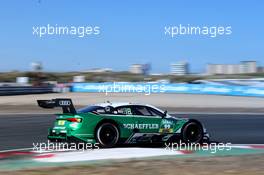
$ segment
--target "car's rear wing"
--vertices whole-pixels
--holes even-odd
[[[49,108],[62,107],[63,113],[67,113],[74,114],[76,113],[76,111],[71,99],[63,98],[56,98],[58,99],[44,100],[37,100],[38,105],[43,108]]]

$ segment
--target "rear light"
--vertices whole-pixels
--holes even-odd
[[[83,120],[80,118],[70,118],[66,119],[67,121],[72,122],[78,122],[79,123]]]

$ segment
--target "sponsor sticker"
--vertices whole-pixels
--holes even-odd
[[[159,124],[123,124],[124,128],[129,129],[158,129],[159,128]]]
[[[65,124],[65,120],[59,120],[58,122],[58,126],[59,124],[60,126]]]

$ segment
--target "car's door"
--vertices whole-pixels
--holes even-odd
[[[135,121],[135,117],[134,119],[132,111],[131,106],[127,105],[123,106],[120,106],[115,108],[113,112],[113,114],[111,118],[118,122],[120,125],[121,136],[119,137],[129,137],[134,131]]]
[[[146,106],[140,105],[133,105],[131,107],[134,119],[135,119],[135,128],[137,128],[140,133],[155,133],[159,132],[160,125],[161,123],[162,117],[158,115],[151,110],[152,108]]]

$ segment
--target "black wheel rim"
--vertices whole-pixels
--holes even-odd
[[[194,123],[192,123],[188,125],[187,124],[184,135],[186,141],[189,142],[199,142],[201,140],[202,136],[202,128],[198,125]]]
[[[103,145],[107,146],[115,144],[117,137],[117,133],[116,128],[110,125],[106,125],[102,127],[99,134],[100,140]]]

